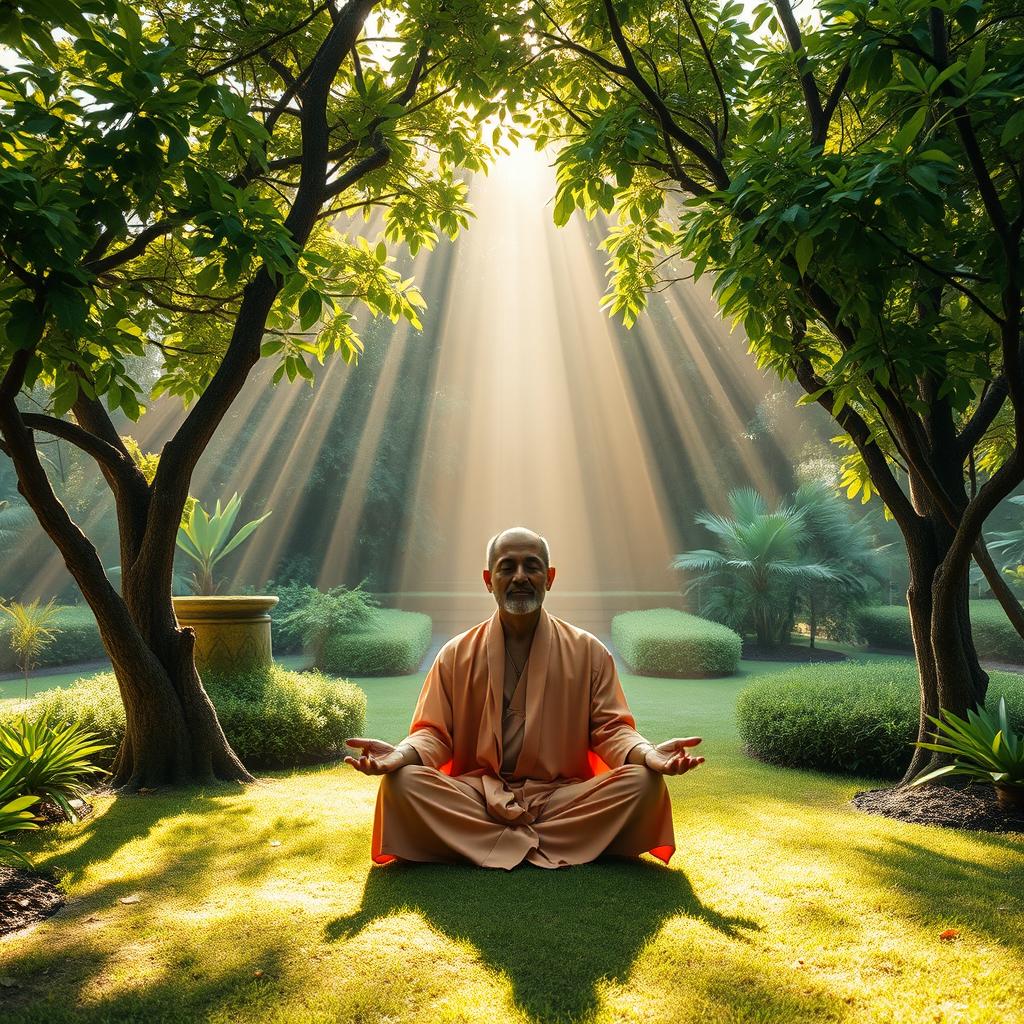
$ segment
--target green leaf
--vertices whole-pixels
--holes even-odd
[[[298,305],[300,328],[304,331],[309,331],[318,320],[322,311],[322,299],[320,294],[316,289],[310,288],[303,292]]]
[[[804,234],[798,238],[795,248],[795,256],[800,274],[804,276],[814,251],[814,240],[810,235]]]
[[[1015,113],[1008,119],[1001,135],[1000,141],[1001,145],[1005,146],[1016,139],[1024,130],[1024,107]]]
[[[924,125],[928,112],[927,107],[920,107],[893,137],[890,143],[891,148],[898,153],[903,153],[908,151]]]
[[[5,328],[7,337],[16,349],[28,349],[34,347],[41,337],[45,326],[45,317],[30,301],[19,299],[11,303],[9,310],[9,317]]]

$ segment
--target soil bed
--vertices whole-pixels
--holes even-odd
[[[999,808],[993,786],[960,784],[956,785],[929,785],[913,788],[891,788],[865,791],[855,794],[852,802],[859,810],[892,818],[905,822],[952,828],[1000,833],[1024,833],[1024,814],[1007,812]]]
[[[65,904],[66,895],[52,879],[31,871],[0,865],[0,936],[16,931],[51,916]]]
[[[847,660],[847,655],[843,652],[792,644],[787,644],[769,648],[763,648],[744,642],[741,656],[742,660],[750,660],[776,662],[797,662],[801,663],[836,662]]]

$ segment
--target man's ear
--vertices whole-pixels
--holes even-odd
[[[488,591],[492,591],[492,575],[489,569],[484,569],[482,574],[483,576],[483,580]]]
[[[549,567],[547,570],[547,579],[546,588],[550,590],[555,578],[556,572],[555,567]]]

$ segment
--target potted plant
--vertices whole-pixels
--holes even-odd
[[[993,714],[984,708],[969,709],[966,721],[943,708],[943,719],[927,716],[939,731],[933,734],[935,742],[917,742],[914,746],[954,756],[953,763],[918,775],[910,784],[915,786],[943,777],[957,775],[985,781],[994,785],[999,807],[1006,811],[1024,812],[1024,734],[1015,732],[1009,724],[1004,697],[1000,699],[997,713]]]
[[[241,502],[236,492],[222,508],[219,498],[211,514],[197,501],[178,530],[177,545],[195,565],[191,580],[194,596],[174,597],[173,602],[179,624],[193,628],[196,634],[195,661],[200,672],[208,669],[221,673],[245,672],[260,666],[268,666],[272,661],[270,609],[277,603],[277,597],[270,595],[219,595],[220,583],[215,577],[214,566],[249,537],[271,512],[234,529]]]

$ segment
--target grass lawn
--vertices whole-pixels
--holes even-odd
[[[368,849],[376,782],[337,766],[274,774],[244,791],[228,788],[100,800],[92,819],[32,837],[25,844],[41,868],[62,868],[71,903],[60,915],[0,944],[0,1016],[6,1022],[361,1022],[365,1024],[519,1021],[670,1022],[977,1022],[1024,1020],[1024,840],[906,825],[857,813],[847,800],[871,782],[764,767],[741,754],[732,719],[733,700],[750,675],[780,667],[745,662],[744,675],[732,679],[687,682],[625,676],[624,684],[641,728],[653,738],[701,733],[708,762],[692,775],[670,780],[679,848],[672,864],[615,862],[553,872],[525,867],[509,873],[436,866],[370,868]],[[367,680],[370,735],[401,737],[422,676]],[[951,942],[939,938],[948,927],[961,931]]]

